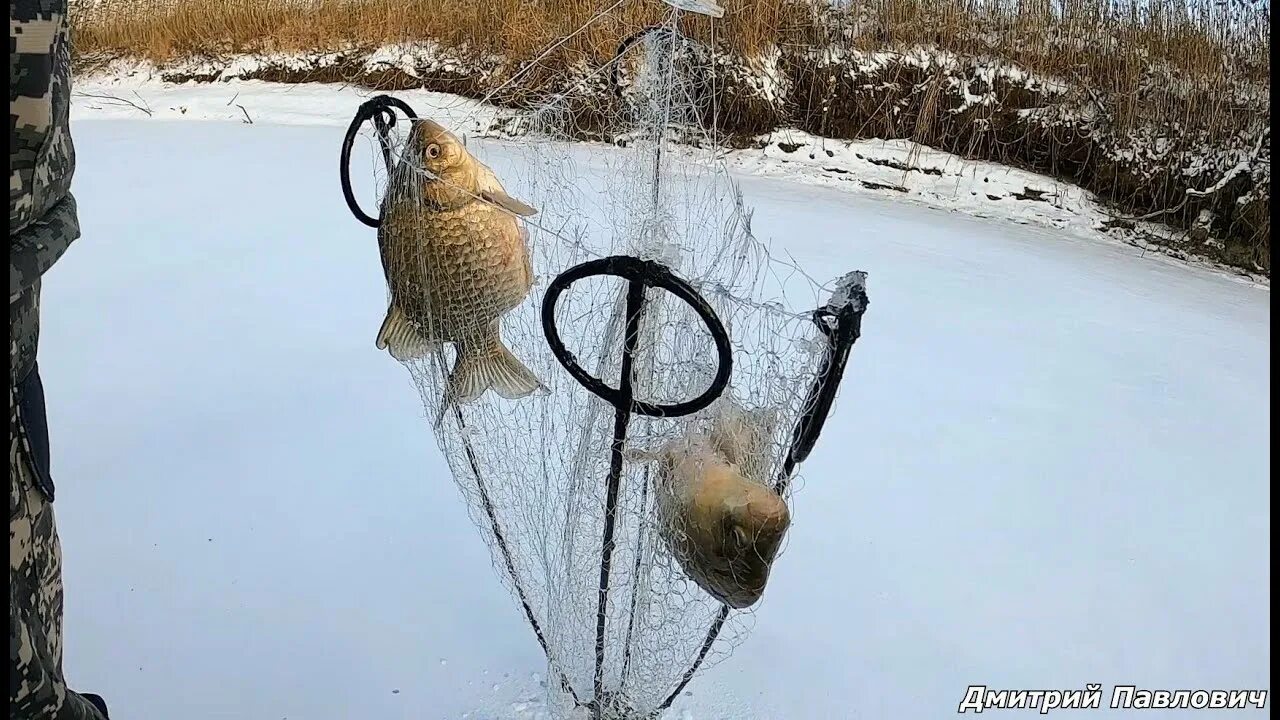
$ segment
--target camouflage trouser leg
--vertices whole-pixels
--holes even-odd
[[[36,488],[31,469],[20,450],[20,442],[11,435],[10,514],[10,624],[11,630],[10,719],[36,718],[54,720],[101,720],[102,716],[87,700],[66,688],[62,675],[62,640],[63,594],[61,572],[61,555],[52,506]]]

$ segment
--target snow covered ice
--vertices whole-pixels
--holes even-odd
[[[854,268],[867,270],[872,302],[824,438],[800,472],[790,534],[749,636],[732,656],[696,679],[670,715],[705,720],[931,719],[953,714],[970,683],[1001,689],[1082,689],[1089,683],[1159,689],[1269,687],[1269,289],[1072,233],[962,216],[866,194],[743,175],[756,233],[823,282]],[[80,108],[73,126],[83,236],[46,278],[40,360],[48,398],[66,577],[66,669],[72,686],[106,696],[114,718],[536,718],[545,663],[517,605],[500,585],[439,455],[412,384],[401,367],[372,346],[386,302],[374,235],[348,215],[336,181],[342,123],[280,126],[253,107],[255,123],[100,120]],[[476,142],[500,167],[503,144]]]

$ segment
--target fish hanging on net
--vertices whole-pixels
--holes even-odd
[[[790,523],[790,511],[781,497],[766,485],[764,475],[771,466],[769,452],[777,415],[768,411],[748,412],[730,398],[720,402],[708,429],[668,442],[655,452],[631,451],[632,459],[656,460],[655,503],[665,543],[686,574],[714,598],[738,610],[756,603],[763,594],[774,559]]]
[[[385,198],[378,237],[384,272],[392,298],[375,343],[399,361],[419,359],[439,349],[442,342],[454,343],[456,355],[447,383],[445,402],[467,403],[480,397],[489,389],[510,400],[525,397],[544,385],[503,343],[499,318],[526,299],[534,282],[527,231],[517,217],[534,215],[537,210],[509,196],[492,170],[475,158],[453,134],[431,119],[414,120]]]

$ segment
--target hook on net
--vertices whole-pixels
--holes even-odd
[[[866,288],[866,272],[854,271],[839,278],[828,302],[813,312],[813,321],[827,340],[827,346],[817,376],[804,405],[806,409],[796,427],[784,467],[775,489],[780,494],[784,492],[794,469],[806,459],[816,444],[834,402],[851,349],[861,334],[861,321],[869,303]]]
[[[373,228],[378,228],[381,219],[372,217],[364,212],[356,199],[352,188],[350,176],[350,160],[355,138],[364,124],[372,121],[375,127],[384,163],[389,173],[393,165],[390,142],[390,132],[396,123],[395,109],[398,109],[411,120],[417,119],[417,115],[409,105],[400,99],[387,95],[378,95],[361,104],[346,131],[340,153],[340,179],[345,201],[355,217],[362,223]]]

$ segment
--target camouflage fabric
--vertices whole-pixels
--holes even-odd
[[[61,577],[61,554],[52,505],[36,487],[31,468],[17,438],[11,434],[10,453],[10,625],[11,629],[10,718],[40,718],[50,720],[100,720],[106,717],[90,700],[67,689],[62,677],[62,627],[63,597]]]
[[[67,0],[11,0],[10,51],[10,144],[11,332],[21,337],[15,351],[11,346],[11,383],[23,378],[35,361],[39,319],[36,310],[40,278],[58,259],[80,234],[74,199],[70,193],[75,157],[69,129],[70,81],[70,43],[67,18]]]
[[[53,485],[49,472],[49,445],[43,393],[36,361],[38,341],[41,278],[79,235],[76,207],[69,190],[74,169],[74,152],[69,133],[70,55],[66,0],[11,0],[10,49],[10,324],[10,629],[10,717],[58,720],[101,720],[107,716],[95,695],[93,700],[67,690],[62,674],[62,638],[63,608],[60,547],[53,514]]]

